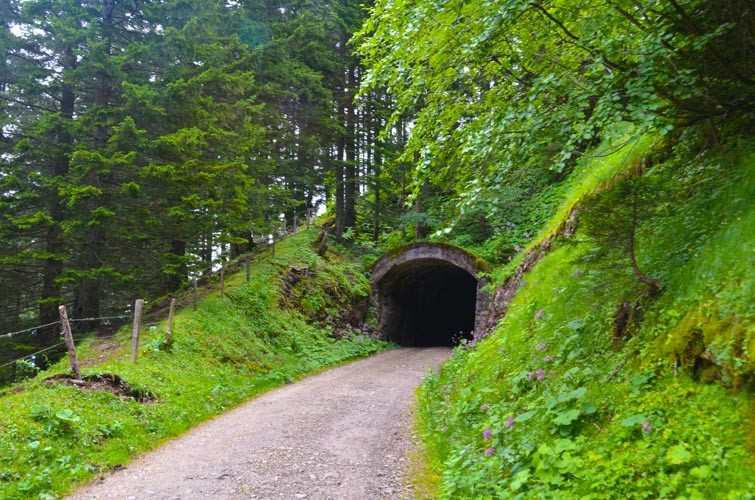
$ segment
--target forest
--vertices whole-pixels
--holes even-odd
[[[1,4],[0,137],[2,219],[0,223],[0,330],[56,321],[58,304],[69,304],[74,316],[87,319],[117,314],[137,295],[153,299],[173,291],[275,233],[310,218],[328,203],[338,212],[335,235],[355,226],[357,199],[377,183],[383,154],[373,140],[383,125],[378,92],[354,100],[363,72],[348,42],[366,15],[357,2],[237,2],[180,0],[173,2],[111,1],[8,1]],[[374,210],[380,214],[379,194]]]
[[[458,350],[439,375],[429,377],[420,393],[419,426],[426,443],[432,497],[471,498],[556,496],[598,498],[610,487],[616,497],[752,498],[753,431],[752,392],[755,388],[754,270],[755,200],[755,11],[746,0],[373,0],[7,0],[0,5],[0,333],[56,322],[60,303],[79,319],[124,315],[135,297],[157,302],[293,228],[316,221],[324,238],[370,263],[383,254],[416,241],[437,241],[465,248],[486,263],[494,320]],[[56,339],[56,330],[29,341],[41,345]]]
[[[538,231],[554,205],[554,193],[580,158],[602,141],[622,136],[626,127],[657,131],[664,140],[662,155],[695,155],[750,132],[752,107],[752,10],[746,1],[592,3],[588,2],[379,2],[368,10],[358,2],[262,1],[3,1],[0,85],[1,206],[0,233],[0,331],[57,320],[57,305],[68,303],[77,318],[118,314],[135,295],[153,298],[169,293],[281,229],[328,208],[334,236],[375,244],[433,236],[473,247],[494,262],[505,262]]]

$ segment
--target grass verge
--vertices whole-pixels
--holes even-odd
[[[268,253],[253,261],[250,283],[245,282],[245,272],[229,277],[224,298],[212,293],[200,302],[196,311],[189,307],[177,313],[174,326],[174,343],[165,345],[162,323],[145,332],[137,363],[131,363],[128,353],[130,333],[125,329],[116,335],[116,345],[104,363],[93,364],[85,359],[100,352],[94,339],[79,349],[86,365],[83,375],[115,374],[136,393],[154,396],[153,400],[141,400],[107,391],[85,390],[73,385],[44,381],[67,370],[63,362],[35,378],[14,387],[0,397],[0,498],[57,498],[81,483],[124,464],[137,454],[156,447],[192,427],[267,390],[325,368],[384,349],[389,346],[338,322],[333,315],[366,298],[370,286],[359,265],[333,254],[320,257],[310,247],[315,232],[303,232],[278,243],[274,259]],[[340,324],[338,336],[334,335],[333,324]]]

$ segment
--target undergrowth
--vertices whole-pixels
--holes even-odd
[[[329,324],[315,324],[295,307],[287,307],[281,296],[287,274],[293,269],[308,268],[317,280],[301,282],[325,309],[338,308],[365,297],[369,288],[367,279],[356,264],[332,254],[320,258],[309,245],[315,233],[306,231],[278,243],[274,259],[268,253],[252,263],[251,282],[245,283],[245,272],[229,277],[224,298],[212,294],[200,302],[196,311],[190,307],[177,313],[174,326],[174,341],[168,346],[163,339],[164,324],[148,329],[141,345],[138,363],[132,364],[128,356],[129,328],[116,335],[118,348],[109,361],[84,369],[84,374],[115,373],[137,390],[151,393],[158,399],[145,403],[104,391],[91,391],[64,384],[50,384],[42,381],[66,370],[65,362],[0,396],[0,498],[56,498],[87,479],[124,464],[137,453],[150,449],[199,423],[269,389],[346,360],[368,355],[388,346],[341,322],[337,336]],[[85,364],[93,364],[87,358],[96,352],[94,344],[80,348]]]
[[[644,188],[636,198],[645,212],[632,234],[638,268],[662,285],[661,291],[649,290],[633,271],[617,218],[585,217],[574,237],[556,239],[545,257],[530,271],[493,335],[476,345],[459,347],[438,375],[429,375],[420,392],[420,422],[430,458],[439,476],[439,497],[451,498],[752,498],[755,494],[755,426],[752,395],[755,366],[753,239],[755,235],[755,158],[751,143],[732,144],[727,154],[675,154],[659,157],[636,169],[637,162],[608,165],[614,179],[573,179],[562,208],[547,227],[556,229],[577,202],[584,211],[606,206],[614,189],[636,177]],[[652,141],[645,143],[643,157],[649,158]],[[505,268],[498,277],[501,284],[511,272]]]

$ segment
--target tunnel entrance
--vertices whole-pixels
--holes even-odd
[[[486,294],[481,291],[481,282],[477,278],[477,257],[459,248],[446,245],[423,243],[414,245],[397,255],[386,256],[375,264],[372,272],[373,300],[377,306],[380,332],[383,338],[403,346],[457,346],[462,339],[470,339],[486,303]]]

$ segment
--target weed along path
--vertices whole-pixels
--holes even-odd
[[[194,429],[182,437],[142,457],[126,467],[74,493],[70,499],[132,499],[155,498],[178,499],[216,498],[293,498],[325,499],[412,498],[404,477],[408,465],[406,455],[411,447],[411,418],[409,410],[416,389],[427,372],[450,356],[452,350],[445,348],[404,348],[380,353],[372,357],[330,370],[268,393]]]

